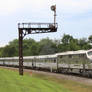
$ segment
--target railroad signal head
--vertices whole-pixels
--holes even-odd
[[[56,11],[56,5],[52,5],[51,8],[52,11]]]

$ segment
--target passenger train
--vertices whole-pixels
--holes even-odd
[[[82,50],[74,51],[70,51],[59,53],[54,54],[50,55],[46,55],[34,56],[25,56],[23,57],[24,61],[23,64],[24,68],[38,69],[45,70],[50,70],[52,72],[60,72],[67,73],[65,72],[70,73],[70,72],[75,73],[79,73],[85,75],[85,74],[89,76],[92,76],[92,49],[90,50]],[[0,59],[0,64],[1,66],[5,66],[18,67],[19,65],[19,58],[17,57],[3,57],[1,58]]]

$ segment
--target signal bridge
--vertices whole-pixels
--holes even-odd
[[[56,32],[57,30],[58,24],[56,23],[18,23],[18,28],[20,32],[22,29],[24,36],[28,34],[34,34],[39,33],[43,33]]]
[[[51,6],[51,10],[54,11],[54,23],[18,23],[18,27],[19,37],[19,74],[22,75],[23,75],[23,39],[26,35],[31,34],[44,33],[56,32],[58,27],[58,24],[56,22],[56,5],[52,5],[54,6]]]

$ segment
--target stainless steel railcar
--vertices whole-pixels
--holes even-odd
[[[52,73],[52,71],[57,69],[57,60],[56,62],[57,57],[56,54],[52,54],[54,55],[47,55],[33,56],[25,56],[24,59],[23,65],[25,69],[25,67],[28,68],[39,69],[43,69],[50,70]],[[6,57],[4,58],[0,58],[0,65],[9,66],[11,66],[18,67],[19,65],[18,59],[20,58],[17,57]]]
[[[34,56],[28,56],[24,57],[24,64],[23,62],[24,67],[27,67],[35,69],[47,69],[51,71],[52,73],[52,71],[65,72],[77,72],[79,73],[91,75],[92,73],[92,50],[81,50],[77,51],[70,51],[61,53],[57,53],[52,55],[48,55]],[[18,67],[19,63],[18,62],[18,57],[6,57],[4,58],[0,58],[0,65],[9,66],[14,66]]]
[[[80,50],[78,51],[70,51],[62,53],[57,53],[58,63],[58,69],[59,71],[72,72],[77,72],[78,74],[78,72],[83,74],[87,74],[91,75],[92,73],[92,50],[86,50],[88,51],[84,50]]]

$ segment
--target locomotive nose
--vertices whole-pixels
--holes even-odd
[[[87,57],[91,62],[92,60],[92,50],[90,51],[88,51],[87,53]]]

